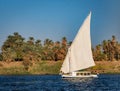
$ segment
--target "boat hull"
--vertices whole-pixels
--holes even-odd
[[[92,74],[91,72],[87,71],[82,71],[78,72],[73,72],[66,74],[61,74],[62,78],[88,78],[92,77],[93,78],[97,78],[99,76],[96,74]]]
[[[99,76],[97,75],[92,74],[90,75],[79,75],[75,76],[69,75],[62,75],[62,78],[91,78],[89,77],[93,78],[97,78]]]

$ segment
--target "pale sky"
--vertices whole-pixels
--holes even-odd
[[[92,12],[91,25],[91,31],[92,45],[94,46],[100,43],[104,40],[106,40],[111,39],[112,35],[115,35],[119,42],[120,40],[120,0],[0,0],[0,47],[7,38],[7,36],[13,34],[14,32],[18,32],[23,37],[27,40],[30,36],[35,38],[35,40],[39,39],[43,41],[47,38],[51,39],[54,41],[60,41],[64,36],[69,40],[67,41],[72,41],[77,33],[80,26],[90,11]]]

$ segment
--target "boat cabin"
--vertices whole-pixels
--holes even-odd
[[[73,76],[86,76],[91,75],[91,72],[86,71],[83,71],[79,72],[71,72],[70,74]]]

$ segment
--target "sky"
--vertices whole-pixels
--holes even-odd
[[[91,23],[91,37],[92,45],[94,46],[101,43],[104,40],[108,40],[112,38],[112,35],[115,35],[118,41],[120,41],[120,0],[0,0],[0,46],[2,46],[4,41],[6,40],[8,35],[12,35],[15,32],[17,32],[28,41],[29,37],[34,37],[36,41],[38,39],[39,39],[43,41],[47,38],[48,38],[54,41],[60,41],[64,36],[66,37],[68,41],[72,41],[74,38],[84,20],[88,15],[90,11],[92,12]]]

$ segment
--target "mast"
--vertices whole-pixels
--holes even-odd
[[[68,50],[69,54],[68,52],[69,56],[69,74],[71,71],[71,54],[70,56],[71,49],[69,48]]]

